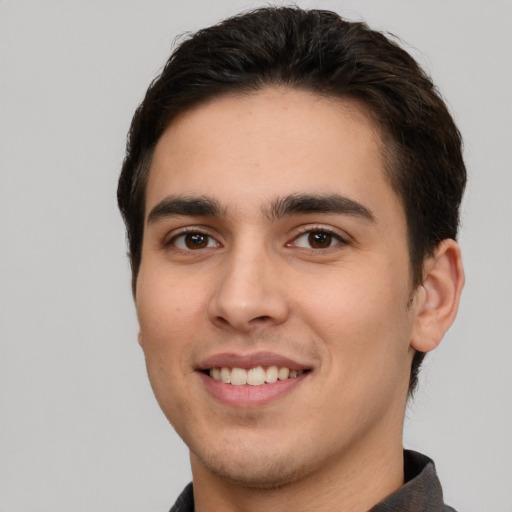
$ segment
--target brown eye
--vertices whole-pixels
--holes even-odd
[[[209,238],[207,235],[200,233],[189,233],[184,236],[184,243],[188,249],[201,249],[207,247]]]
[[[333,241],[333,237],[330,233],[324,232],[311,232],[308,236],[308,242],[310,246],[315,249],[322,249],[327,248],[331,246]]]
[[[292,247],[296,247],[306,249],[311,249],[320,251],[326,249],[337,246],[344,246],[347,242],[339,235],[328,230],[311,230],[305,232],[297,237],[287,245]]]
[[[193,250],[197,250],[209,248],[219,247],[219,244],[214,238],[207,234],[199,232],[191,232],[189,233],[184,233],[175,237],[171,241],[171,245],[178,249],[188,251]]]

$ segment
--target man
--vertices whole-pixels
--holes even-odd
[[[458,211],[466,180],[459,133],[432,84],[409,55],[388,39],[360,23],[346,22],[332,12],[266,7],[198,32],[176,49],[134,116],[118,191],[119,205],[127,226],[134,294],[140,327],[139,341],[144,351],[149,377],[160,407],[190,450],[193,480],[171,510],[329,510],[352,511],[447,510],[432,461],[421,454],[402,451],[402,429],[407,398],[415,386],[423,354],[435,348],[455,318],[464,278],[457,236]]]

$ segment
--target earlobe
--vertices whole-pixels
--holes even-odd
[[[139,330],[137,337],[138,338],[138,342],[141,347],[143,347],[143,340],[141,331]]]
[[[411,344],[416,351],[427,352],[438,346],[445,333],[452,324],[458,311],[459,301],[464,282],[464,275],[460,247],[454,240],[446,239],[441,242],[436,249],[435,254],[424,261],[424,278],[423,282],[416,291],[415,302],[416,311],[415,322]]]

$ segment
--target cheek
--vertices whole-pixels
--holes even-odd
[[[354,371],[373,365],[378,372],[382,367],[382,361],[402,360],[408,352],[409,339],[412,323],[407,308],[409,285],[402,271],[398,272],[388,266],[374,264],[358,270],[347,270],[326,280],[321,292],[313,294],[309,293],[305,299],[304,289],[296,291],[295,296],[302,297],[301,314],[312,327],[314,332],[324,343],[331,356],[332,364],[340,366],[340,370],[346,371],[348,366]]]
[[[141,335],[141,342],[150,375],[161,368],[163,373],[171,366],[185,368],[187,355],[186,348],[191,346],[191,336],[197,331],[190,326],[199,326],[200,322],[199,312],[204,310],[200,295],[191,282],[188,286],[181,286],[178,280],[166,275],[162,272],[149,273],[142,269],[137,283],[136,306]]]
[[[186,395],[187,376],[190,371],[189,356],[187,348],[191,346],[191,327],[196,321],[193,303],[184,296],[187,292],[177,286],[175,280],[168,278],[161,272],[149,272],[142,267],[137,283],[136,306],[141,336],[140,344],[144,352],[148,376],[156,398],[162,409],[171,422],[188,407],[182,397]]]

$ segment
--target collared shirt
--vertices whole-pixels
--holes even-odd
[[[444,504],[441,485],[437,476],[433,461],[427,457],[417,452],[404,450],[404,478],[405,482],[403,486],[375,506],[371,508],[369,512],[455,512],[454,509]],[[189,483],[169,512],[194,512],[193,486]]]

